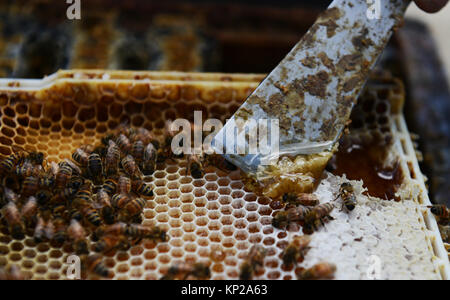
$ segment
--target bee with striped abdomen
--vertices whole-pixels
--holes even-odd
[[[5,220],[8,225],[9,230],[11,235],[14,239],[21,240],[25,237],[24,232],[24,227],[22,223],[20,214],[18,209],[15,203],[13,202],[9,202],[3,209],[3,215]]]
[[[121,164],[123,169],[126,174],[132,178],[134,178],[138,176],[139,169],[134,159],[131,155],[127,155],[126,157],[122,159]]]
[[[70,166],[70,165],[65,162],[63,162],[59,164],[58,172],[57,170],[55,181],[56,187],[56,188],[60,189],[64,188],[70,179],[72,175],[73,170]]]
[[[117,188],[118,186],[118,192],[122,194],[129,194],[131,191],[131,179],[125,176],[120,176],[119,178]]]
[[[134,240],[150,239],[150,240],[163,242],[167,241],[168,237],[166,232],[157,226],[154,226],[150,227],[138,224],[131,224],[127,226],[126,231],[126,235]]]
[[[61,217],[59,217],[59,216],[54,219],[53,224],[55,229],[53,237],[51,241],[53,246],[54,244],[56,247],[60,247],[63,245],[67,238],[67,232],[66,234],[67,226],[65,220]]]
[[[138,140],[134,141],[136,142],[133,142],[131,150],[131,154],[139,165],[140,165],[143,159],[144,153],[144,144],[142,141]]]
[[[103,167],[101,157],[96,153],[91,153],[93,154],[89,155],[88,162],[88,171],[91,177],[94,182],[99,183],[102,181],[103,173],[102,175],[103,169]]]
[[[15,171],[16,176],[20,177],[18,178],[23,178],[31,176],[35,174],[36,175],[37,175],[34,168],[33,164],[29,161],[25,160],[22,165],[17,165]]]
[[[356,197],[354,191],[353,185],[349,182],[346,182],[342,183],[339,190],[339,194],[337,198],[335,200],[340,197],[342,200],[342,209],[345,207],[348,211],[352,211],[356,207],[357,203]]]
[[[96,194],[97,203],[99,206],[102,218],[106,224],[110,224],[114,223],[115,219],[115,217],[114,210],[111,204],[111,199],[108,193],[102,188]]]
[[[13,153],[4,159],[0,162],[0,174],[4,175],[9,173],[13,171],[13,170],[25,157],[25,155],[23,151],[19,150],[19,151]]]
[[[113,273],[108,269],[105,266],[102,261],[102,256],[98,254],[88,255],[84,260],[84,265],[88,271],[102,277],[110,278],[113,277]]]
[[[25,197],[32,196],[30,195],[35,195],[39,188],[39,178],[34,176],[30,176],[25,178],[22,184],[22,191],[21,195]]]
[[[298,279],[301,280],[309,280],[328,279],[332,279],[336,270],[336,265],[329,263],[325,262],[321,262],[308,269],[304,270],[298,275]]]
[[[136,193],[143,196],[149,197],[153,196],[153,190],[150,184],[147,183],[141,180],[134,180],[132,183],[132,190]]]
[[[131,201],[131,199],[128,195],[119,193],[121,194],[115,194],[111,199],[111,203],[114,208],[118,209],[122,209],[127,203]]]
[[[117,181],[116,181],[113,179],[109,178],[104,181],[102,188],[106,192],[111,196],[115,194],[117,187]]]
[[[198,155],[192,154],[188,156],[188,163],[187,170],[189,170],[189,173],[193,178],[198,179],[203,177],[204,175],[203,164],[200,157]]]
[[[142,168],[144,175],[152,175],[156,167],[157,151],[155,147],[152,143],[149,143],[146,147],[144,151],[143,161],[142,164]]]
[[[109,143],[105,159],[105,172],[106,176],[109,176],[114,175],[118,172],[120,160],[120,149],[114,141],[110,140]]]
[[[128,216],[132,217],[134,216],[142,213],[147,201],[145,199],[141,198],[135,198],[127,203],[124,208],[125,211]]]
[[[101,220],[97,210],[90,205],[86,205],[81,208],[81,212],[83,215],[88,221],[90,223],[95,226],[99,226],[101,224]]]
[[[72,157],[72,159],[81,166],[83,167],[87,167],[88,164],[89,154],[84,151],[80,148],[78,148],[73,152]]]
[[[313,194],[305,193],[295,194],[297,193],[285,193],[282,198],[282,201],[288,205],[289,206],[297,206],[301,205],[306,206],[315,206],[319,204],[320,202],[317,196]]]
[[[294,207],[290,208],[289,209],[284,211],[280,211],[276,214],[272,220],[272,225],[276,228],[283,228],[287,227],[290,223],[295,222],[302,221],[305,219],[306,215],[310,213],[312,209],[311,207],[299,206],[298,207]]]
[[[256,272],[261,268],[263,268],[264,262],[265,257],[267,252],[265,248],[259,245],[253,245],[249,252],[245,261],[240,267],[240,273],[239,278],[242,280],[248,280],[252,279]]]
[[[131,248],[131,244],[127,238],[123,235],[114,236],[110,235],[104,237],[97,242],[94,247],[94,251],[100,253],[107,253],[113,250],[126,251],[127,251]]]
[[[31,196],[32,197],[29,197],[26,203],[22,206],[21,211],[21,215],[24,221],[26,228],[34,228],[36,224],[36,217],[38,210],[38,206],[37,201],[35,197]]]
[[[306,214],[304,220],[304,224],[303,228],[305,233],[309,234],[313,232],[313,230],[317,228],[319,224],[325,225],[324,224],[324,220],[327,219],[332,220],[333,218],[329,215],[334,208],[334,205],[331,203],[325,203],[316,206],[311,209],[311,211]]]
[[[199,263],[189,264],[184,262],[182,263],[178,263],[170,267],[165,275],[160,280],[171,280],[178,279],[185,280],[192,279],[205,280],[210,278],[211,274],[210,269],[208,265],[204,263]]]
[[[292,266],[293,264],[296,265],[299,259],[303,260],[305,255],[309,248],[308,246],[311,240],[310,236],[300,236],[294,237],[293,241],[285,248],[282,254],[282,256],[283,264],[288,267]]]
[[[131,150],[131,145],[130,141],[126,135],[122,134],[120,134],[115,141],[117,145],[123,153],[128,154]]]
[[[86,239],[86,233],[84,229],[81,225],[76,219],[72,219],[70,225],[67,229],[67,235],[70,240],[72,240],[74,250],[77,255],[87,254],[89,253],[87,240]]]

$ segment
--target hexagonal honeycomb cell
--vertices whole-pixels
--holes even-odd
[[[433,230],[436,225],[433,217],[417,208],[418,198],[423,197],[425,191],[417,187],[420,171],[416,167],[416,179],[406,176],[400,192],[414,191],[415,195],[404,202],[390,202],[363,195],[362,181],[352,181],[357,188],[360,207],[353,217],[337,210],[333,215],[337,223],[321,229],[312,238],[311,257],[307,256],[305,262],[295,268],[285,268],[280,258],[282,252],[293,236],[300,233],[294,230],[282,230],[272,227],[272,217],[277,209],[272,199],[260,196],[246,188],[239,171],[227,171],[211,166],[206,167],[203,178],[195,179],[186,173],[188,162],[183,158],[157,165],[155,172],[146,179],[154,188],[154,196],[148,201],[143,213],[145,225],[157,225],[168,232],[169,241],[157,244],[146,240],[126,251],[114,251],[104,256],[103,262],[114,274],[113,279],[158,279],[165,275],[169,267],[178,262],[209,262],[211,271],[211,279],[239,279],[239,268],[253,244],[262,244],[267,250],[264,268],[256,274],[256,279],[295,279],[300,266],[309,266],[320,259],[334,261],[339,266],[335,278],[364,278],[365,255],[372,249],[380,255],[395,243],[403,224],[398,220],[405,220],[410,234],[405,233],[399,246],[394,247],[402,259],[400,264],[394,262],[398,257],[387,258],[385,262],[388,268],[387,278],[447,278],[448,264],[432,257],[440,257],[442,243],[431,239],[427,229]],[[166,72],[137,72],[63,71],[40,82],[20,81],[0,89],[0,154],[2,158],[12,153],[15,145],[30,151],[43,151],[49,161],[57,162],[70,157],[72,152],[81,145],[98,143],[102,137],[123,122],[150,130],[160,136],[166,119],[185,118],[193,122],[194,110],[201,110],[205,119],[216,118],[224,122],[256,87],[263,76]],[[18,265],[26,277],[34,279],[65,279],[68,267],[67,260],[72,253],[71,245],[55,248],[46,243],[36,244],[30,236],[18,242],[2,232],[0,236],[0,267]],[[400,143],[401,110],[403,95],[397,81],[392,79],[370,85],[355,111],[362,111],[353,121],[353,130],[370,133],[373,129],[392,136],[393,144]],[[317,191],[322,201],[331,200],[345,177],[326,173]],[[324,241],[331,235],[343,250],[330,249]],[[403,172],[408,171],[407,160],[415,160],[406,154],[401,157]],[[390,237],[386,243],[375,237],[381,233]],[[361,254],[354,253],[358,248]]]

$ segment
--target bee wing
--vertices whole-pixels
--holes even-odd
[[[80,168],[70,160],[69,159],[65,159],[65,161],[73,170],[79,174],[83,173],[82,172]]]

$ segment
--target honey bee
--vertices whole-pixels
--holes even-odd
[[[79,148],[75,150],[72,155],[72,159],[81,166],[85,168],[88,164],[89,154],[84,151],[80,148]]]
[[[128,202],[125,206],[124,209],[127,213],[128,216],[134,216],[139,214],[142,213],[147,201],[145,199],[141,198],[137,198],[133,200]]]
[[[124,194],[129,194],[131,191],[131,179],[125,176],[120,176],[118,182],[118,189],[119,193]]]
[[[67,235],[73,242],[73,246],[76,254],[78,255],[87,254],[89,253],[88,246],[86,238],[86,233],[84,229],[81,225],[76,219],[72,219],[70,225],[67,229]]]
[[[70,220],[74,219],[80,222],[83,220],[83,214],[77,209],[72,207],[67,210],[68,216],[67,220],[68,219]]]
[[[12,265],[8,268],[0,267],[0,281],[5,280],[23,280],[27,279],[23,274],[19,267],[16,265]]]
[[[39,187],[39,179],[38,177],[30,176],[24,179],[22,186],[22,196],[27,197],[35,194],[37,191]]]
[[[103,171],[102,161],[100,157],[97,153],[91,153],[93,154],[89,155],[88,162],[88,170],[91,177],[95,182],[98,182],[102,180],[102,169]]]
[[[266,254],[266,249],[259,245],[254,245],[250,250],[245,261],[241,266],[240,269],[240,275],[239,275],[241,280],[248,280],[252,279],[254,275],[258,270],[259,269],[263,267]]]
[[[115,194],[117,186],[117,182],[115,180],[111,179],[106,179],[103,184],[102,189],[106,192],[111,196]]]
[[[61,247],[64,243],[66,241],[67,237],[66,229],[67,229],[66,223],[64,219],[60,217],[56,217],[53,222],[53,223],[55,229],[54,234],[52,240],[52,244],[58,247]]]
[[[128,240],[125,236],[122,235],[116,236],[109,235],[104,237],[101,240],[96,243],[94,247],[94,251],[100,253],[107,253],[115,249],[119,250],[120,251],[128,251],[131,246],[130,242]]]
[[[153,196],[153,190],[151,187],[151,185],[141,180],[134,180],[132,183],[132,190],[138,194],[149,197]]]
[[[113,141],[115,139],[115,135],[112,133],[110,133],[108,134],[103,137],[102,136],[101,143],[106,146],[110,145],[110,141]]]
[[[357,203],[356,198],[352,184],[348,182],[345,182],[341,184],[338,197],[336,199],[340,197],[342,200],[342,210],[344,207],[349,211],[353,211],[356,206]]]
[[[133,142],[131,150],[131,154],[134,158],[139,165],[142,162],[144,154],[144,143],[140,140],[135,140],[137,141]]]
[[[115,141],[117,145],[123,153],[127,154],[129,153],[131,149],[131,145],[130,141],[126,135],[122,134],[120,134]]]
[[[76,208],[79,208],[83,206],[90,205],[92,202],[92,191],[89,183],[86,183],[78,190],[76,194],[72,203]]]
[[[299,207],[294,207],[290,208],[287,210],[278,212],[272,220],[272,225],[276,228],[283,228],[287,227],[290,223],[295,222],[301,221],[305,220],[305,217],[311,212],[312,208],[303,206],[297,206]]]
[[[44,190],[40,190],[36,195],[36,198],[39,205],[41,206],[45,206],[50,200],[52,196],[52,194],[48,191]]]
[[[300,205],[307,206],[315,206],[319,204],[320,202],[317,196],[313,194],[305,193],[295,194],[297,193],[285,193],[282,198],[282,201],[288,204],[289,205],[296,206]]]
[[[97,227],[98,226],[101,224],[101,220],[99,215],[96,209],[91,205],[85,205],[81,207],[81,212],[86,219],[93,225]]]
[[[82,173],[82,169],[81,171],[80,167],[70,160],[66,159],[62,162],[68,165],[72,170],[72,175],[81,175]]]
[[[35,228],[34,233],[34,240],[36,243],[40,243],[44,241],[46,237],[45,230],[45,223],[43,219],[44,218],[38,217]]]
[[[44,162],[44,155],[42,152],[38,152],[34,151],[32,152],[30,152],[27,157],[28,160],[33,163],[33,164],[42,166]]]
[[[205,280],[210,278],[211,274],[209,266],[207,264],[201,263],[190,264],[184,263],[177,263],[169,268],[166,274],[160,280],[173,280],[178,278],[182,280],[186,280],[190,278],[201,280]]]
[[[116,174],[119,168],[120,156],[120,149],[117,145],[116,143],[111,140],[109,140],[105,161],[105,172],[107,176],[110,176]]]
[[[86,257],[85,261],[84,259],[84,264],[89,273],[90,272],[91,272],[99,276],[109,278],[113,277],[113,273],[105,267],[105,266],[102,261],[102,256],[98,254],[94,254]]]
[[[16,167],[15,174],[20,178],[28,177],[34,175],[35,173],[33,164],[29,161],[25,160],[23,164],[21,165],[17,165]]]
[[[188,164],[187,168],[192,177],[196,179],[202,178],[204,175],[203,165],[199,156],[197,155],[191,154],[193,155],[189,155],[188,160]]]
[[[137,176],[138,168],[134,159],[131,155],[127,155],[121,162],[123,169],[127,175],[128,175],[132,178],[135,178],[136,174]]]
[[[14,191],[8,188],[5,188],[4,191],[4,197],[6,201],[7,202],[18,203],[19,197]]]
[[[111,224],[115,222],[114,210],[112,207],[109,194],[102,188],[97,192],[97,201],[101,209],[101,215],[106,224]]]
[[[58,172],[57,170],[55,181],[56,187],[60,189],[64,187],[70,179],[72,175],[73,170],[70,166],[70,165],[65,162],[63,162],[59,164]]]
[[[450,214],[449,209],[444,205],[431,205],[433,206],[428,206],[433,214],[439,218],[439,224],[442,225],[446,225],[449,223],[450,217],[449,218]]]
[[[305,223],[304,224],[304,232],[309,234],[313,232],[313,228],[314,230],[316,228],[318,223],[322,224],[323,225],[324,224],[323,220],[326,219],[334,219],[329,215],[334,208],[334,205],[330,203],[325,203],[316,206],[311,209],[306,215],[304,219]]]
[[[143,127],[136,129],[136,135],[134,136],[133,141],[137,141],[137,140],[141,141],[144,145],[146,145],[155,141],[155,138],[150,131],[145,128],[141,128]]]
[[[309,248],[308,246],[311,240],[310,236],[304,236],[299,236],[295,237],[291,243],[286,247],[282,254],[282,256],[283,264],[288,267],[292,266],[293,264],[296,265],[298,260],[301,259],[303,260],[305,255]]]
[[[298,275],[298,279],[301,280],[307,280],[328,279],[332,279],[336,270],[336,265],[329,263],[325,262],[321,262],[308,269],[304,270]]]
[[[152,143],[149,143],[146,147],[144,151],[142,167],[144,175],[149,175],[153,174],[154,171],[156,166],[157,150],[156,149]]]
[[[13,153],[4,159],[0,162],[0,174],[7,174],[13,171],[14,167],[20,163],[25,157],[25,155],[23,151],[19,150],[19,151]]]
[[[11,235],[14,239],[21,240],[25,237],[24,233],[24,229],[21,221],[21,217],[18,209],[15,203],[13,202],[9,202],[3,209],[3,215],[9,227],[9,228]]]
[[[42,175],[44,176],[39,177],[39,187],[42,188],[48,189],[52,188],[55,183],[55,177],[51,174],[48,172]]]
[[[106,236],[112,235],[113,236],[122,236],[120,235],[128,236],[127,229],[127,224],[120,222],[113,224],[112,225],[99,227],[95,232],[96,237],[99,238]]]
[[[32,197],[29,197],[26,203],[22,206],[21,211],[21,215],[25,222],[25,226],[28,228],[33,228],[35,225],[35,218],[38,211],[38,206],[37,201],[35,197],[31,196]]]
[[[127,226],[126,231],[126,235],[131,238],[135,240],[150,239],[150,240],[163,242],[167,241],[168,237],[166,232],[157,226],[150,227],[138,224],[131,224]]]
[[[121,194],[115,194],[111,199],[111,205],[117,209],[122,209],[131,199],[128,195],[119,193]]]
[[[175,132],[169,129],[171,129],[172,120],[166,120],[164,128],[164,139],[162,143],[161,147],[158,148],[157,153],[157,162],[163,162],[168,159],[170,159],[174,157],[178,157],[179,158],[183,156],[183,153],[176,155],[172,152],[172,148],[171,146],[173,137],[175,136]]]
[[[44,216],[42,217],[38,217],[37,219],[36,226],[35,228],[33,238],[34,236],[34,241],[37,243],[46,242],[44,241],[52,240],[55,232],[55,228],[53,222],[49,218],[48,216]]]

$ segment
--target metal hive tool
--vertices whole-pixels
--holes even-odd
[[[354,0],[335,0],[291,51],[263,81],[217,135],[214,140],[214,149],[220,153],[225,153],[225,157],[253,176],[259,177],[259,170],[269,165],[275,165],[280,156],[291,156],[315,154],[332,150],[347,122],[354,104],[372,68],[388,42],[395,27],[400,25],[409,2],[402,0],[395,1],[381,0],[378,17],[366,1]],[[257,153],[239,153],[238,148],[247,149],[250,143],[244,136],[258,125],[248,120],[272,120],[278,120],[279,134],[274,134],[279,141],[279,146],[273,149],[274,143],[259,143]],[[268,131],[275,130],[268,125]],[[235,142],[241,138],[244,143]],[[239,124],[242,120],[247,123]]]

